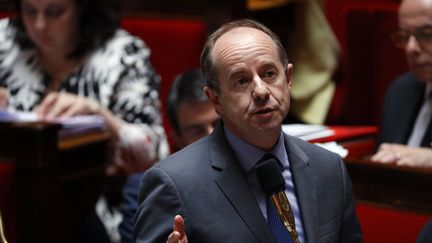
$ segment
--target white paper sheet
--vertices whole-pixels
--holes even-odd
[[[63,125],[59,133],[60,136],[68,136],[77,134],[81,134],[93,131],[101,131],[106,129],[106,125],[104,120],[101,116],[97,115],[82,115],[66,118],[58,118],[54,119],[50,122]],[[11,111],[0,109],[0,121],[9,122],[32,122],[43,121],[35,113],[31,112]]]

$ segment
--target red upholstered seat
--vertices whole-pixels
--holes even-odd
[[[206,27],[203,22],[191,20],[167,19],[157,19],[133,17],[124,17],[121,22],[121,26],[133,34],[142,38],[151,49],[151,61],[157,72],[161,77],[162,80],[160,89],[160,93],[162,104],[162,113],[165,113],[165,105],[166,99],[171,83],[176,76],[187,69],[199,67],[199,59],[202,47],[204,43],[206,35]],[[167,115],[163,116],[164,126],[169,135],[170,127],[167,120]]]
[[[362,204],[358,204],[356,211],[359,218],[363,233],[363,243],[379,243],[386,242],[397,243],[416,242],[416,240],[420,231],[430,218],[429,215],[418,214],[395,210]]]

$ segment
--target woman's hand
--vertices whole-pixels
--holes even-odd
[[[4,88],[0,87],[0,108],[5,109],[7,108],[8,104],[8,91]]]
[[[51,119],[61,117],[70,117],[81,114],[94,114],[99,113],[100,109],[99,103],[95,101],[88,98],[69,93],[61,92],[51,92],[45,97],[39,106],[35,108],[35,112],[40,116],[46,119]]]
[[[120,175],[133,173],[147,170],[151,166],[152,166],[157,159],[159,146],[157,142],[153,141],[150,135],[153,132],[148,128],[137,126],[133,124],[123,123],[118,130],[118,134],[116,146],[115,148],[114,163],[107,167],[107,175]]]
[[[157,147],[153,142],[149,136],[151,131],[147,131],[142,128],[126,122],[117,117],[108,109],[92,99],[69,93],[52,92],[47,95],[35,110],[38,115],[44,119],[50,120],[56,118],[65,118],[85,114],[98,114],[103,117],[109,130],[112,134],[116,142],[114,157],[114,163],[107,167],[106,172],[109,175],[127,174],[140,171],[144,171],[154,163],[156,159]]]

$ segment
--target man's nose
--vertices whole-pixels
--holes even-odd
[[[405,47],[405,51],[408,53],[417,52],[421,52],[421,48],[420,44],[414,35],[410,35],[410,36],[407,43]]]
[[[253,95],[254,100],[264,100],[268,98],[270,94],[267,86],[266,82],[261,79],[260,77],[256,77],[254,80],[254,84]]]

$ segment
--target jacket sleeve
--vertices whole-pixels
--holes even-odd
[[[168,236],[172,231],[172,227],[174,218],[177,214],[181,215],[185,220],[186,233],[188,233],[187,217],[183,205],[181,197],[173,181],[169,175],[159,167],[155,166],[145,172],[141,182],[138,198],[138,209],[135,217],[134,238],[135,242],[143,243],[158,242],[166,242]]]
[[[341,160],[342,177],[344,186],[344,207],[342,227],[340,238],[339,242],[350,242],[354,243],[358,242],[362,242],[362,234],[361,229],[355,210],[356,205],[354,195],[352,189],[352,185],[351,180],[346,169],[344,162]]]

